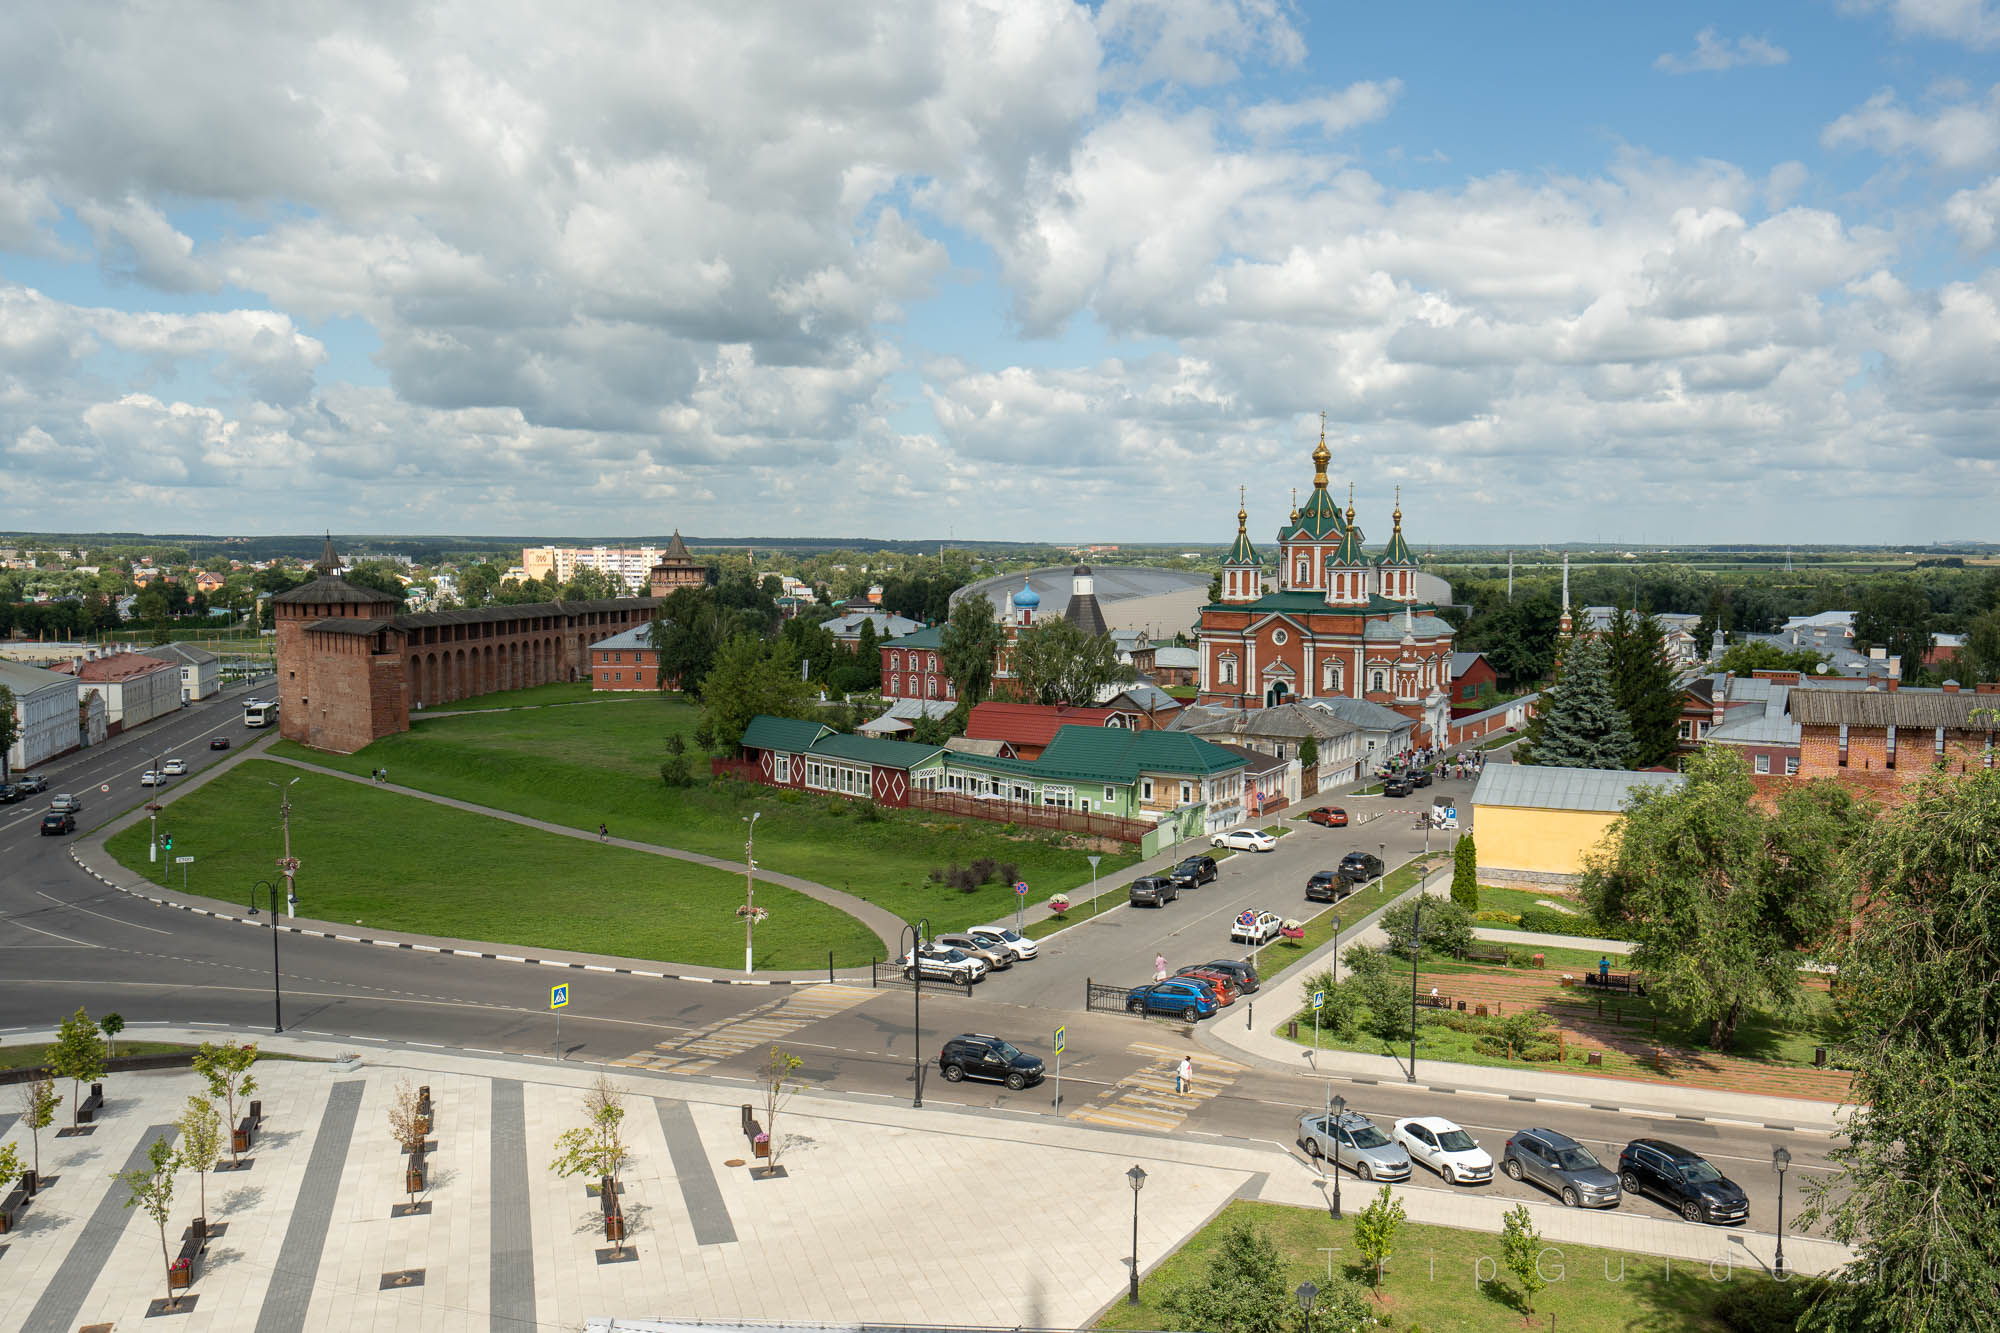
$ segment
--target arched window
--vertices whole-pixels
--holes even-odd
[[[899,652],[892,652],[890,655],[889,664],[892,672],[900,672],[901,666],[901,656]]]
[[[931,653],[928,657],[926,669],[930,671],[936,671],[938,663],[936,653]]]
[[[899,676],[892,674],[889,679],[889,684],[888,693],[892,696],[900,694],[900,689]]]
[[[1341,691],[1342,679],[1341,664],[1336,661],[1327,661],[1322,664],[1322,692],[1335,693]]]
[[[1385,673],[1379,669],[1372,672],[1372,684],[1371,688],[1373,692],[1381,692],[1384,688]]]
[[[1311,579],[1311,568],[1309,560],[1302,558],[1297,563],[1295,582],[1302,585],[1310,584]]]
[[[1237,681],[1237,668],[1238,660],[1234,654],[1226,653],[1219,658],[1219,667],[1220,683],[1234,685]]]

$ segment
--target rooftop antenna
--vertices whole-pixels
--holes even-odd
[[[1507,591],[1508,601],[1512,603],[1514,590],[1514,553],[1510,550],[1508,554],[1508,576]]]

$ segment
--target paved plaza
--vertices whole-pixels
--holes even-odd
[[[340,1048],[286,1037],[267,1040],[265,1050],[315,1057],[257,1066],[265,1122],[248,1170],[208,1178],[208,1219],[219,1230],[196,1272],[191,1310],[148,1320],[147,1306],[164,1294],[158,1234],[148,1218],[127,1208],[112,1173],[138,1164],[200,1084],[189,1071],[111,1074],[106,1109],[89,1137],[42,1137],[44,1171],[57,1179],[0,1242],[0,1328],[69,1333],[92,1324],[225,1332],[581,1329],[589,1318],[909,1322],[1040,1327],[1081,1326],[1123,1292],[1131,1237],[1130,1166],[1149,1173],[1139,1207],[1141,1267],[1151,1268],[1233,1196],[1321,1207],[1319,1180],[1285,1145],[1164,1136],[1139,1129],[806,1090],[781,1119],[783,1178],[753,1179],[738,1107],[763,1099],[747,1082],[611,1069],[629,1093],[625,1123],[634,1152],[623,1195],[633,1258],[605,1264],[600,1205],[583,1182],[551,1171],[556,1135],[582,1122],[582,1099],[598,1067],[370,1047],[352,1073],[324,1061]],[[1622,1214],[1583,1216],[1539,1205],[1536,1220],[1550,1240],[1620,1246],[1680,1258],[1768,1264],[1771,1239]],[[436,1114],[425,1213],[398,1217],[404,1166],[386,1114],[402,1081],[430,1086]],[[1497,1231],[1501,1200],[1422,1187],[1402,1191],[1414,1219]],[[1840,1262],[1841,1247],[1792,1236],[1786,1257],[1803,1272]],[[175,1251],[200,1196],[196,1180],[182,1177],[168,1237]],[[146,1029],[148,1039],[215,1039],[215,1031]],[[26,1133],[11,1114],[0,1114],[0,1134],[27,1150]],[[399,1288],[388,1274],[421,1272]]]

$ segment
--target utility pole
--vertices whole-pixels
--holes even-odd
[[[296,917],[295,874],[301,862],[292,855],[289,839],[289,819],[291,808],[289,797],[289,788],[301,779],[295,778],[282,785],[274,782],[266,782],[280,791],[280,813],[283,832],[284,853],[276,866],[285,877],[287,898],[287,914]],[[272,903],[272,910],[274,921],[276,916],[276,904]]]
[[[761,811],[754,811],[752,815],[744,818],[749,826],[746,842],[746,902],[744,912],[746,927],[745,974],[750,975],[753,971],[753,952],[755,915],[754,900],[754,829],[756,821],[761,817]]]

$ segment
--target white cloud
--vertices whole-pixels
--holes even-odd
[[[1822,143],[1829,147],[1864,147],[1885,155],[1914,155],[1929,159],[1934,165],[1949,170],[1962,170],[1991,164],[2000,159],[2000,85],[1994,85],[1983,101],[1964,101],[1944,107],[1929,117],[1906,108],[1891,89],[1877,92],[1861,107],[1837,118],[1822,132]]]
[[[1964,249],[1976,253],[1991,249],[2000,239],[2000,176],[1979,187],[1958,191],[1947,200],[1944,210],[1945,220],[1957,234]]]
[[[1283,135],[1309,126],[1330,137],[1362,124],[1384,118],[1403,87],[1399,78],[1376,82],[1358,82],[1326,96],[1294,102],[1264,102],[1244,109],[1237,115],[1238,123],[1250,134],[1261,136]]]
[[[1743,66],[1772,66],[1787,63],[1790,57],[1787,51],[1763,38],[1747,35],[1733,39],[1721,36],[1713,26],[1697,32],[1695,49],[1688,54],[1662,53],[1654,62],[1654,68],[1670,74],[1686,74],[1700,72],[1719,72]]]
[[[2000,12],[1987,0],[1840,0],[1840,7],[1851,12],[1872,12],[1887,9],[1901,35],[1958,42],[1974,49],[1986,49],[2000,43]]]
[[[1296,65],[1303,57],[1305,44],[1287,16],[1283,0],[1104,0],[1098,15],[1098,26],[1115,52],[1115,82],[1122,86],[1143,87],[1163,81],[1200,88],[1230,81],[1240,74],[1239,60],[1260,59],[1283,66]]]
[[[93,199],[79,203],[77,215],[94,233],[102,266],[115,277],[127,278],[172,292],[208,291],[219,285],[211,265],[195,258],[193,240],[178,230],[157,207],[135,196],[130,195],[112,206]]]

